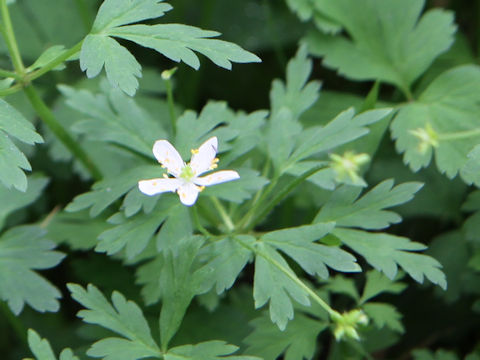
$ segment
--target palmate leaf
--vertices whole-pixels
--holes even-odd
[[[472,164],[475,160],[476,154],[472,149],[480,142],[478,115],[480,108],[480,67],[472,65],[468,65],[455,68],[443,73],[430,84],[417,100],[402,107],[391,125],[392,135],[396,142],[397,151],[404,153],[404,161],[414,172],[429,165],[434,151],[437,168],[449,178],[454,178],[460,171],[460,175],[468,184],[477,181],[471,170]],[[425,128],[428,124],[440,135],[438,147],[421,152],[419,150],[419,140],[410,132],[420,128]],[[460,138],[442,139],[442,134],[459,133]],[[468,132],[473,130],[473,134],[469,137]]]
[[[385,210],[385,209],[405,203],[412,199],[414,195],[423,185],[419,183],[413,182],[401,184],[394,187],[394,183],[392,179],[384,181],[359,198],[361,187],[345,186],[337,189],[315,217],[314,222],[325,222],[334,221],[337,226],[348,227],[358,227],[366,229],[382,229],[387,227],[391,224],[397,223],[401,221],[401,217],[394,212]]]
[[[146,357],[162,358],[162,354],[158,346],[152,337],[150,328],[139,306],[131,301],[127,301],[123,295],[118,292],[113,292],[112,297],[112,305],[108,300],[96,287],[91,284],[85,289],[79,285],[73,284],[67,284],[68,287],[74,299],[86,308],[86,310],[82,310],[77,314],[84,322],[99,325],[116,333],[122,336],[105,338],[93,344],[87,352],[87,355],[94,357],[101,357],[107,360],[134,360]]]
[[[145,47],[151,48],[177,62],[182,61],[197,70],[200,64],[195,51],[203,54],[219,66],[230,69],[232,62],[246,63],[261,61],[258,57],[235,44],[212,38],[220,34],[181,24],[149,25],[128,25],[138,22],[163,16],[165,12],[169,11],[172,7],[161,0],[140,0],[135,2],[128,0],[106,0],[100,8],[96,18],[91,32],[84,40],[80,55],[81,70],[86,71],[89,78],[97,76],[105,66],[107,77],[112,85],[131,95],[135,93],[138,86],[137,78],[141,76],[141,67],[133,55],[124,47],[119,44],[113,37],[129,40]]]
[[[58,311],[59,305],[58,300],[61,296],[59,290],[49,282],[32,270],[48,269],[56,266],[63,258],[64,254],[52,250],[56,244],[48,240],[44,239],[45,231],[37,226],[20,226],[9,230],[0,237],[0,298],[7,302],[13,313],[17,315],[21,312],[26,303],[34,309],[41,312],[49,311],[53,312]]]
[[[23,170],[31,170],[31,167],[27,159],[14,143],[10,137],[15,138],[24,143],[32,145],[36,143],[42,143],[43,139],[35,130],[34,126],[19,112],[2,99],[0,99],[0,182],[8,188],[15,188],[21,191],[26,191],[27,187],[27,178]]]
[[[318,0],[317,5],[325,15],[341,24],[351,37],[352,41],[342,36],[331,37],[317,32],[310,35],[307,40],[312,53],[323,56],[325,65],[338,70],[340,74],[355,80],[380,80],[396,85],[406,93],[409,93],[409,86],[428,68],[435,58],[448,49],[454,41],[454,35],[456,28],[453,22],[453,14],[447,11],[435,9],[428,11],[420,19],[420,14],[424,5],[425,0],[368,0],[360,2],[353,0]]]
[[[284,331],[280,331],[266,316],[255,319],[250,323],[254,328],[251,334],[245,338],[244,342],[248,345],[247,352],[261,357],[266,360],[275,360],[284,352],[284,360],[295,360],[312,359],[316,349],[318,334],[328,327],[326,323],[312,319],[300,313],[296,313],[294,319],[289,322],[288,326]]]
[[[28,344],[36,360],[57,360],[57,358],[54,353],[48,340],[40,338],[37,332],[29,328],[28,333]],[[58,360],[78,360],[80,359],[74,355],[71,349],[67,348],[62,351]],[[32,359],[23,359],[26,360],[34,360]]]
[[[393,280],[397,274],[399,265],[404,270],[415,280],[420,283],[423,283],[424,277],[428,278],[431,282],[438,285],[446,290],[447,284],[445,274],[440,270],[441,265],[438,261],[431,257],[426,255],[415,253],[426,249],[425,245],[416,242],[412,242],[406,238],[383,233],[369,233],[364,231],[336,228],[333,232],[343,243],[364,257],[369,264],[379,271],[383,272],[388,278]]]

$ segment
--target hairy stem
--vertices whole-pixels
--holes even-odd
[[[469,130],[464,131],[448,133],[440,134],[438,134],[438,138],[441,142],[443,140],[446,141],[451,141],[464,139],[477,136],[480,136],[480,128]]]
[[[211,237],[213,236],[201,223],[196,206],[194,206],[190,209],[192,209],[193,220],[198,231],[207,237]]]
[[[39,116],[47,125],[54,134],[87,169],[95,180],[99,180],[102,178],[102,174],[87,154],[58,121],[50,110],[40,97],[34,87],[31,85],[23,89],[25,92],[30,102]]]
[[[172,81],[170,78],[166,79],[165,79],[167,98],[169,113],[171,124],[173,138],[176,134],[176,118],[177,120],[175,109],[175,104],[173,94],[173,90]]]

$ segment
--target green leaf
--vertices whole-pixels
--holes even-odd
[[[274,360],[284,353],[284,360],[295,360],[312,359],[316,349],[318,334],[327,328],[327,324],[318,320],[314,320],[298,312],[294,319],[289,322],[288,326],[284,331],[280,331],[269,319],[263,316],[250,322],[254,329],[250,335],[246,337],[244,341],[248,346],[246,352],[259,356],[266,360]]]
[[[352,255],[337,247],[333,246],[326,246],[315,242],[329,233],[335,227],[334,223],[308,225],[270,232],[262,236],[260,240],[282,251],[296,261],[305,271],[311,275],[318,275],[325,279],[329,277],[327,265],[335,270],[345,272],[356,272],[361,271],[361,269]]]
[[[61,55],[66,51],[65,46],[61,45],[54,45],[45,50],[32,65],[28,67],[27,71],[32,71],[43,67]],[[65,68],[65,65],[61,64],[54,69],[57,70],[61,70]]]
[[[131,218],[125,218],[124,214],[118,213],[112,216],[107,222],[117,225],[101,233],[98,238],[99,242],[95,249],[98,252],[105,252],[109,255],[115,254],[125,248],[125,253],[126,259],[131,260],[145,249],[152,238],[160,226],[175,208],[182,206],[177,200],[172,198],[167,201],[162,201],[156,209],[148,214],[141,213]],[[168,239],[171,241],[180,239]]]
[[[127,301],[123,295],[115,291],[112,295],[112,305],[107,299],[95,286],[89,284],[86,290],[79,285],[69,283],[67,286],[71,293],[73,298],[87,309],[79,311],[78,315],[84,322],[101,326],[114,332],[124,337],[124,338],[113,337],[100,340],[93,344],[87,352],[87,355],[94,357],[102,357],[108,360],[134,360],[145,357],[150,357],[161,358],[162,354],[152,337],[150,328],[139,306],[131,301]]]
[[[42,176],[33,175],[29,177],[29,187],[24,193],[16,190],[10,190],[0,186],[0,197],[1,201],[0,206],[0,229],[3,228],[4,223],[8,215],[15,211],[25,207],[35,201],[41,194],[48,182],[48,179]]]
[[[215,288],[217,294],[221,294],[232,286],[243,269],[252,257],[252,252],[248,249],[255,243],[255,238],[248,235],[238,235],[233,238],[227,237],[219,241],[213,242],[202,250],[211,257],[206,266],[212,268],[212,273],[210,276],[211,281],[216,285]]]
[[[391,224],[400,222],[401,218],[398,214],[384,209],[405,203],[411,200],[416,192],[424,185],[414,182],[401,184],[393,187],[394,181],[391,179],[382,182],[359,198],[361,188],[350,186],[343,186],[337,189],[315,217],[314,222],[325,222],[334,221],[337,226],[350,227],[358,227],[366,229],[382,229],[387,227]]]
[[[363,305],[363,309],[367,315],[373,322],[377,328],[382,329],[383,327],[387,327],[396,332],[400,333],[404,333],[404,328],[400,320],[402,316],[395,307],[389,304],[385,303],[368,303]]]
[[[425,245],[415,242],[411,242],[409,239],[384,233],[370,233],[363,231],[339,228],[333,230],[333,234],[340,238],[342,242],[355,251],[363,256],[369,264],[379,271],[383,272],[389,279],[393,280],[397,274],[398,266],[402,267],[413,279],[422,284],[425,276],[432,282],[446,290],[447,285],[445,274],[440,270],[441,264],[433,258],[426,255],[415,253],[426,249]]]
[[[108,229],[110,226],[106,221],[106,217],[99,217],[92,219],[86,211],[74,213],[69,213],[62,211],[53,217],[46,227],[50,239],[58,244],[66,243],[73,250],[89,250],[97,245],[97,239],[100,233]]]
[[[152,157],[152,148],[155,141],[160,138],[166,138],[167,135],[160,122],[152,118],[149,113],[139,106],[135,100],[127,96],[117,89],[112,88],[106,84],[102,84],[102,93],[95,94],[87,90],[79,90],[63,85],[58,87],[67,100],[69,106],[88,117],[74,124],[72,128],[75,132],[85,136],[90,140],[113,143],[147,156]]]
[[[293,319],[294,313],[292,299],[305,306],[311,305],[308,297],[308,293],[293,280],[296,276],[282,256],[272,247],[266,243],[260,242],[256,249],[254,284],[254,292],[255,308],[260,308],[269,301],[269,308],[271,321],[276,323],[281,330],[285,330],[288,320]]]
[[[37,226],[20,226],[9,230],[0,237],[0,298],[7,302],[13,313],[17,315],[21,312],[26,303],[39,312],[56,312],[59,308],[58,300],[61,296],[60,291],[49,282],[32,270],[48,269],[56,266],[63,259],[64,254],[52,250],[55,244],[48,240],[44,239],[45,231]]]
[[[480,187],[480,145],[476,145],[467,155],[467,160],[464,165],[460,170],[460,174],[463,180],[469,185],[474,184],[478,187]]]
[[[172,348],[164,355],[165,360],[220,360],[224,359],[235,360],[260,360],[260,358],[252,356],[243,356],[229,355],[235,352],[239,348],[236,346],[227,344],[225,341],[214,340],[191,345],[183,345]]]
[[[2,99],[0,99],[0,182],[9,189],[13,187],[21,191],[26,191],[27,187],[27,178],[23,170],[31,170],[31,167],[26,157],[13,142],[10,137],[14,137],[24,143],[32,145],[36,143],[42,143],[43,139],[35,130],[34,126],[17,110]]]
[[[459,171],[462,178],[469,183],[475,180],[469,172],[468,167],[472,167],[472,163],[468,161],[468,155],[480,140],[480,135],[478,129],[478,113],[480,109],[480,67],[472,65],[458,67],[443,73],[432,82],[416,101],[403,106],[391,124],[392,135],[396,142],[396,147],[399,152],[404,153],[404,161],[414,172],[429,165],[434,151],[436,165],[440,172],[445,173],[447,177],[452,178],[456,176]],[[430,147],[424,152],[419,151],[419,139],[410,132],[414,130],[426,128],[427,124],[439,135],[438,146],[434,150]],[[477,152],[472,152],[473,162]],[[460,137],[453,136],[456,132]]]
[[[372,124],[388,116],[391,112],[391,108],[377,109],[368,111],[355,115],[355,110],[351,108],[342,112],[324,126],[316,126],[305,129],[297,138],[298,145],[295,150],[291,155],[288,163],[285,168],[287,168],[297,162],[305,159],[315,154],[328,151],[359,138],[369,132],[367,125]]]
[[[159,165],[144,165],[138,167],[132,168],[117,176],[104,179],[96,183],[92,187],[92,191],[79,195],[66,207],[66,211],[70,212],[74,212],[90,208],[90,214],[93,218],[98,215],[108,207],[134,187],[136,187],[139,180],[161,177],[163,170]]]
[[[164,252],[164,262],[162,270],[159,275],[159,280],[158,285],[161,290],[162,304],[162,308],[160,316],[160,333],[162,348],[167,348],[169,342],[177,331],[181,323],[187,309],[191,301],[195,295],[206,293],[211,288],[212,284],[209,277],[213,271],[209,266],[199,267],[197,263],[197,255],[199,250],[203,244],[204,240],[201,236],[193,236],[191,237],[182,239],[179,243],[175,252],[170,250]]]
[[[56,356],[55,356],[48,340],[40,338],[37,332],[32,329],[28,329],[28,344],[36,360],[57,360]],[[71,349],[67,348],[62,351],[60,355],[60,360],[79,360],[79,358],[74,355]],[[28,358],[24,360],[29,360]]]
[[[286,74],[286,80],[285,84],[279,80],[275,80],[272,84],[272,88],[270,94],[272,113],[269,121],[265,139],[269,153],[276,167],[282,165],[288,158],[293,150],[295,143],[290,140],[302,131],[302,125],[297,121],[300,115],[313,105],[318,98],[320,85],[317,81],[307,82],[312,70],[312,61],[307,58],[307,51],[305,46],[300,47],[296,55],[288,64]]]
[[[353,279],[352,278],[348,278],[342,275],[337,275],[330,278],[329,277],[327,285],[324,287],[329,291],[336,294],[341,294],[349,296],[357,302],[359,301],[360,296],[357,289]]]
[[[105,66],[107,78],[114,87],[118,87],[129,95],[134,95],[138,86],[137,78],[141,76],[141,67],[133,55],[124,47],[111,37],[129,40],[145,47],[153,49],[171,59],[178,62],[182,61],[197,70],[199,66],[199,60],[194,51],[202,53],[219,66],[230,69],[232,62],[246,63],[261,61],[258,57],[235,44],[212,38],[218,36],[217,32],[203,30],[198,28],[180,24],[142,25],[127,25],[129,24],[160,17],[172,7],[161,0],[141,0],[135,3],[125,0],[106,0],[100,8],[94,23],[92,31],[84,40],[80,55],[80,65],[82,70],[86,72],[89,78],[97,76]]]
[[[376,271],[369,271],[366,275],[366,283],[361,298],[359,299],[359,303],[364,303],[372,298],[377,296],[382,293],[390,293],[397,294],[402,292],[408,286],[404,283],[393,281],[385,276],[381,273]]]
[[[304,22],[312,19],[319,30],[326,33],[337,33],[341,30],[341,26],[333,20],[325,16],[322,12],[319,3],[314,0],[286,0],[287,3],[291,10],[295,12],[300,19]]]
[[[341,74],[353,80],[379,80],[393,84],[397,86],[408,95],[410,85],[422,74],[440,54],[448,50],[453,43],[456,27],[453,22],[453,13],[438,9],[429,10],[420,19],[420,14],[424,5],[424,0],[370,0],[359,2],[355,0],[342,0],[336,1],[318,0],[318,6],[324,14],[344,26],[351,40],[343,36],[327,36],[317,32],[311,33],[307,41],[313,53],[324,57],[323,63],[328,67],[335,69]]]

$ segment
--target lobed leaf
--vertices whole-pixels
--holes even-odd
[[[328,246],[316,243],[314,242],[322,238],[332,231],[335,225],[334,223],[308,225],[269,232],[261,237],[260,241],[267,243],[273,247],[280,250],[296,261],[305,271],[311,275],[318,275],[323,278],[328,278],[328,274],[327,265],[332,268],[338,271],[349,272],[356,272],[361,271],[361,269],[352,255],[337,247],[333,246]]]
[[[96,357],[103,357],[110,360],[114,359],[133,360],[149,356],[161,358],[162,354],[152,337],[149,326],[140,308],[137,304],[131,301],[127,301],[123,295],[115,291],[112,295],[112,305],[96,287],[89,284],[86,290],[79,285],[70,283],[67,286],[71,293],[73,298],[87,309],[79,311],[78,315],[84,322],[101,326],[110,330],[122,336],[126,339],[116,337],[103,339],[93,344],[87,352],[87,354]],[[118,351],[123,349],[123,354]]]
[[[0,182],[9,189],[13,187],[24,192],[27,188],[27,178],[23,170],[31,170],[31,167],[26,157],[17,147],[10,137],[15,138],[24,143],[32,145],[43,142],[42,138],[35,130],[34,126],[17,110],[2,99],[0,99]]]
[[[274,360],[284,353],[284,360],[301,360],[305,359],[309,360],[313,358],[317,345],[317,338],[320,332],[327,328],[327,324],[321,321],[312,319],[298,312],[294,319],[289,322],[288,326],[284,331],[280,331],[270,320],[263,316],[250,322],[254,329],[250,335],[246,337],[244,341],[248,346],[246,352],[257,355],[266,360]]]
[[[414,195],[423,185],[419,183],[413,182],[401,184],[394,187],[394,181],[392,179],[384,181],[376,186],[364,195],[359,197],[361,191],[360,187],[346,186],[337,189],[315,217],[314,222],[325,222],[334,221],[337,226],[350,227],[358,227],[366,229],[382,229],[387,227],[391,224],[400,222],[401,218],[398,214],[384,209],[399,205],[410,201]]]
[[[480,67],[473,65],[467,65],[454,68],[441,74],[426,88],[416,101],[403,106],[391,124],[392,136],[396,141],[396,147],[399,152],[404,153],[404,161],[414,172],[429,165],[434,152],[437,169],[450,178],[454,178],[460,171],[460,176],[468,183],[472,183],[475,179],[469,170],[475,157],[475,152],[470,153],[480,140],[478,132],[478,113],[480,109]],[[420,128],[425,128],[428,123],[439,135],[439,145],[433,151],[431,147],[423,152],[418,150],[419,140],[410,132]],[[458,138],[448,139],[443,140],[441,135],[450,133],[464,134]],[[474,157],[469,163],[468,158],[469,154]],[[471,136],[463,136],[472,131]]]
[[[214,340],[191,345],[183,345],[172,348],[164,355],[165,360],[195,360],[199,359],[204,360],[220,360],[224,359],[235,360],[260,360],[260,358],[252,356],[230,355],[239,349],[237,346],[227,344],[225,341]]]
[[[452,45],[456,29],[452,12],[438,9],[429,10],[421,18],[420,16],[425,0],[368,0],[360,2],[353,0],[341,0],[337,1],[319,0],[317,5],[325,15],[342,25],[352,39],[341,36],[334,37],[312,32],[306,41],[314,54],[324,57],[324,64],[348,78],[355,80],[380,80],[397,86],[408,94],[410,85],[429,68],[432,62]]]
[[[423,283],[424,277],[428,278],[431,282],[438,285],[446,290],[447,285],[445,274],[440,270],[441,264],[432,257],[414,252],[426,249],[424,245],[416,242],[412,242],[405,238],[383,233],[372,233],[356,230],[338,228],[333,230],[333,234],[339,238],[342,242],[355,251],[363,256],[369,264],[379,271],[383,272],[389,279],[393,280],[397,274],[399,265],[404,270],[415,280],[420,283]]]
[[[63,258],[64,254],[52,250],[55,246],[54,242],[44,239],[45,231],[37,226],[20,226],[8,230],[0,238],[0,298],[7,302],[12,312],[17,315],[21,312],[26,303],[39,312],[56,312],[59,308],[58,300],[61,296],[60,291],[48,281],[32,270],[48,269],[57,266]]]
[[[35,357],[36,360],[58,360],[54,353],[48,340],[40,338],[37,332],[32,329],[28,329],[28,344],[30,349]],[[79,358],[74,355],[71,349],[67,348],[60,353],[59,360],[79,360]],[[23,359],[26,360],[34,360],[32,359]]]

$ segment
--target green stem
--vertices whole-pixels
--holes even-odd
[[[226,210],[219,200],[215,197],[210,197],[210,199],[217,210],[228,231],[231,232],[235,229],[235,226],[232,220],[228,214]]]
[[[211,237],[213,236],[201,223],[200,218],[198,214],[197,208],[198,207],[194,206],[191,208],[192,210],[193,219],[198,231],[207,237]]]
[[[450,141],[455,140],[459,140],[472,137],[479,136],[480,134],[480,128],[478,129],[468,130],[464,131],[448,133],[440,134],[438,134],[438,138],[440,141],[445,140]]]
[[[23,76],[25,73],[25,68],[22,60],[20,54],[17,42],[15,36],[6,0],[0,0],[0,9],[3,25],[3,34],[5,38],[6,44],[14,67],[18,75]]]
[[[8,78],[8,77],[16,79],[21,79],[21,77],[15,72],[10,71],[8,70],[0,69],[0,77],[4,77]]]
[[[256,247],[250,245],[240,240],[236,237],[233,238],[248,249],[257,255],[262,257],[276,267],[281,271],[299,286],[303,290],[317,303],[329,314],[332,320],[337,320],[342,317],[338,312],[333,309],[311,289],[306,285],[297,277],[295,273],[284,267],[278,262],[260,250]]]
[[[41,68],[31,73],[26,76],[28,83],[40,77],[58,66],[70,58],[78,53],[81,49],[84,40],[82,40],[74,46],[61,54]]]
[[[174,137],[176,134],[176,119],[175,104],[173,94],[173,89],[172,82],[170,78],[166,79],[165,78],[166,86],[167,98],[169,113],[171,123],[172,133]]]
[[[243,228],[246,232],[252,230],[254,226],[263,220],[278,203],[284,199],[290,192],[306,179],[325,167],[325,165],[320,165],[313,168],[294,180],[275,195],[257,216],[251,216],[251,219],[254,219],[256,221],[250,221],[246,222]]]
[[[14,315],[4,301],[0,301],[0,308],[5,317],[8,321],[11,327],[16,335],[27,348],[28,348],[27,330],[23,324],[18,317]]]
[[[51,111],[39,96],[33,85],[23,88],[30,102],[39,116],[56,136],[70,151],[87,169],[95,180],[99,180],[102,178],[102,174],[87,154],[63,127],[54,116]]]

